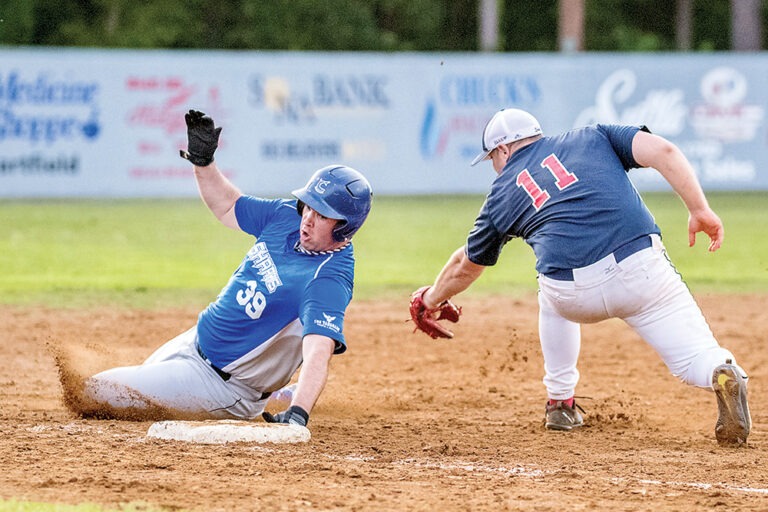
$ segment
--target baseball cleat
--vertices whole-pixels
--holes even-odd
[[[715,435],[719,444],[725,446],[738,446],[746,443],[751,429],[751,419],[747,399],[746,379],[740,373],[735,365],[734,366],[729,359],[726,364],[718,366],[713,372],[712,383],[717,399],[719,414],[715,428]]]
[[[562,401],[556,401],[553,405],[547,401],[545,415],[545,427],[550,430],[567,431],[583,426],[583,418],[577,409],[581,409],[574,401],[574,407],[571,407]]]

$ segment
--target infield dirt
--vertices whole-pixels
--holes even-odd
[[[465,309],[454,340],[434,340],[413,332],[404,301],[354,301],[347,314],[348,352],[333,359],[328,385],[310,419],[311,442],[293,445],[200,445],[146,438],[151,422],[80,419],[66,409],[52,349],[68,355],[75,379],[112,366],[139,363],[159,345],[194,324],[198,309],[152,311],[102,308],[79,310],[1,307],[0,388],[1,497],[70,504],[92,502],[115,508],[130,501],[173,510],[229,511],[236,510],[386,510],[689,511],[693,510],[768,511],[767,412],[763,406],[768,398],[768,295],[702,295],[697,298],[721,344],[732,350],[748,372],[753,429],[748,446],[734,449],[717,446],[713,433],[717,410],[713,393],[684,385],[673,378],[653,351],[619,320],[584,326],[578,395],[586,412],[584,428],[567,434],[543,429],[544,392],[535,298],[468,298],[456,301]]]

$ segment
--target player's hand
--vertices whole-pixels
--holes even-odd
[[[703,232],[709,237],[710,241],[708,251],[713,252],[720,248],[724,239],[724,228],[721,220],[710,208],[690,213],[688,226],[689,236],[689,247],[694,246],[696,233]]]
[[[210,165],[214,160],[214,154],[218,146],[219,135],[222,129],[221,127],[215,127],[213,119],[202,112],[194,110],[189,110],[185,117],[187,127],[188,145],[187,151],[180,150],[180,156],[188,160],[196,166],[203,167]]]
[[[298,425],[306,427],[309,419],[309,414],[302,408],[298,406],[290,406],[288,409],[275,415],[273,415],[266,411],[262,413],[262,416],[265,421],[269,423],[280,423]]]
[[[453,338],[453,332],[443,326],[438,322],[441,320],[446,320],[454,323],[458,322],[461,312],[461,308],[446,300],[432,308],[427,307],[424,301],[424,295],[431,286],[425,286],[415,291],[411,296],[409,306],[411,317],[415,325],[414,331],[420,330],[434,339],[441,338]]]

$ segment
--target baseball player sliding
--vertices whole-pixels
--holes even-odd
[[[424,286],[411,295],[410,314],[418,327],[434,338],[454,336],[439,320],[458,321],[461,311],[448,299],[468,288],[487,267],[495,264],[506,242],[521,236],[534,250],[539,287],[539,330],[545,373],[543,381],[549,397],[545,409],[545,427],[567,432],[584,424],[574,397],[579,375],[577,364],[581,342],[580,324],[620,317],[656,350],[674,376],[689,384],[715,391],[719,411],[714,436],[721,445],[745,445],[751,426],[746,387],[747,377],[731,352],[719,345],[688,288],[671,263],[662,244],[659,227],[627,176],[631,168],[648,167],[657,169],[680,197],[689,211],[689,245],[693,247],[698,231],[709,236],[709,251],[718,250],[725,236],[721,220],[711,209],[687,159],[675,145],[641,126],[595,125],[545,137],[539,123],[530,113],[516,109],[503,109],[488,121],[482,135],[482,151],[471,164],[490,159],[497,175],[464,246],[453,253],[432,286]]]
[[[180,154],[191,162],[202,199],[223,225],[256,236],[255,242],[216,299],[199,316],[197,325],[164,344],[140,366],[114,368],[87,379],[84,392],[100,415],[135,416],[137,410],[158,419],[184,418],[215,419],[225,418],[252,419],[261,415],[271,393],[288,384],[299,365],[303,365],[290,408],[275,415],[263,413],[265,421],[306,425],[312,409],[325,385],[331,356],[347,350],[343,329],[345,311],[353,295],[354,257],[351,239],[363,224],[371,208],[372,190],[364,176],[352,168],[336,164],[316,171],[303,188],[294,191],[295,200],[270,200],[245,195],[220,172],[213,160],[221,128],[216,128],[212,119],[201,112],[190,110],[185,117],[188,130],[188,149]]]

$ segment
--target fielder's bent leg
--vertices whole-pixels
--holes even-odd
[[[712,375],[712,385],[717,398],[719,416],[715,428],[716,439],[720,445],[729,446],[739,446],[746,443],[751,429],[751,417],[747,400],[747,380],[740,369],[729,360],[717,367]]]

